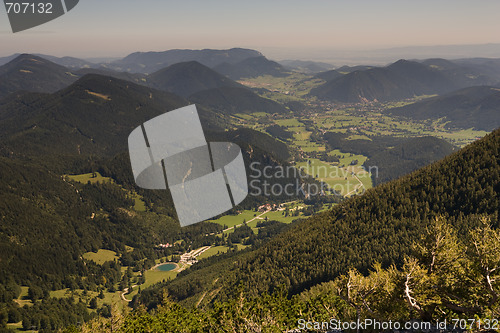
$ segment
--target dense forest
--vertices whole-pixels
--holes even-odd
[[[209,307],[204,309],[183,307],[173,301],[165,288],[159,295],[160,304],[153,313],[140,306],[131,313],[124,313],[115,309],[108,318],[100,318],[87,323],[81,329],[69,328],[64,332],[253,332],[281,332],[302,327],[306,321],[318,332],[345,328],[341,323],[360,321],[366,323],[366,319],[404,323],[411,320],[434,324],[434,319],[448,320],[447,330],[452,331],[453,322],[458,329],[476,329],[480,319],[482,327],[494,328],[497,324],[489,318],[498,318],[500,311],[499,297],[500,293],[500,232],[492,227],[488,217],[476,215],[466,219],[469,227],[466,233],[454,227],[443,217],[439,216],[433,219],[411,248],[410,254],[404,256],[401,267],[395,265],[385,268],[376,261],[365,275],[353,267],[335,279],[315,286],[289,298],[283,286],[276,288],[272,293],[259,296],[251,295],[241,283],[234,291],[235,297],[223,302],[216,301]],[[374,325],[364,327],[364,332],[380,332]]]
[[[252,297],[273,292],[280,286],[284,286],[288,296],[296,295],[318,284],[332,280],[354,268],[366,275],[374,263],[379,262],[385,269],[394,265],[401,270],[404,265],[406,256],[410,254],[410,244],[418,240],[436,218],[441,217],[456,228],[461,237],[467,235],[476,215],[487,217],[494,228],[498,227],[498,218],[500,182],[500,131],[498,130],[444,159],[409,175],[367,191],[364,195],[346,201],[327,212],[316,215],[305,221],[295,224],[286,232],[276,237],[256,251],[241,254],[238,258],[232,258],[183,276],[169,283],[154,287],[158,293],[164,286],[174,300],[193,305],[205,291],[213,297],[203,297],[202,306],[208,306],[215,301],[233,299],[240,284]],[[137,301],[151,307],[151,301],[145,297]]]

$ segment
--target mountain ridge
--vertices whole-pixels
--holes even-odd
[[[490,131],[500,126],[500,88],[488,86],[478,86],[465,88],[440,96],[434,97],[401,107],[389,109],[385,112],[395,116],[402,116],[418,120],[429,119],[436,119],[444,118],[446,128],[460,128],[464,129],[473,128],[479,130]]]
[[[241,48],[232,48],[227,50],[205,49],[200,50],[182,49],[176,49],[159,52],[136,52],[129,55],[122,59],[112,62],[106,66],[121,71],[144,73],[151,73],[163,68],[179,62],[193,61],[197,61],[208,67],[213,67],[225,62],[231,63],[240,61],[248,58],[263,55],[259,52],[254,50]]]
[[[495,80],[484,75],[479,75],[475,70],[454,64],[453,69],[441,70],[428,62],[418,62],[401,59],[385,67],[378,67],[367,69],[357,70],[340,77],[331,80],[311,90],[310,95],[327,100],[350,103],[373,101],[392,101],[413,98],[417,96],[448,93],[454,90],[466,87],[485,84],[493,84]]]
[[[77,80],[77,76],[71,73],[69,69],[63,66],[59,65],[40,57],[29,54],[21,54],[4,65],[0,66],[0,98],[12,93],[23,90],[33,92],[53,93],[69,85]]]

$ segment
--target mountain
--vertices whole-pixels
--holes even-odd
[[[133,53],[120,60],[115,61],[107,65],[111,70],[141,73],[152,73],[170,65],[181,62],[196,61],[208,67],[213,67],[223,63],[236,63],[248,58],[262,56],[260,52],[254,50],[239,48],[231,48],[233,49],[221,50],[208,49],[198,50],[183,50],[177,49],[160,52],[139,52]]]
[[[446,128],[459,128],[464,129],[473,128],[477,130],[481,130],[490,131],[500,126],[500,88],[482,86],[462,89],[442,96],[435,97],[421,101],[402,107],[389,109],[387,112],[395,116],[402,116],[418,120],[437,119],[444,118]]]
[[[148,85],[157,89],[167,91],[186,97],[200,91],[214,88],[227,87],[238,87],[242,88],[243,86],[207,67],[196,61],[188,61],[175,64],[160,70],[148,76],[147,81]]]
[[[454,63],[471,68],[475,69],[483,74],[493,78],[497,81],[500,81],[500,58],[467,58],[465,59],[461,59],[453,60]]]
[[[73,74],[65,67],[61,66],[39,57],[27,54],[22,54],[17,57],[6,64],[0,67],[0,99],[11,93],[22,90],[34,92],[42,92],[47,93],[54,92],[67,86],[76,81],[77,76]]]
[[[311,89],[310,95],[318,97],[322,99],[349,103],[364,102],[376,100],[384,101],[385,100],[394,100],[414,97],[415,91],[406,85],[406,80],[398,75],[384,68],[374,68],[364,71],[356,71],[337,78],[315,88]]]
[[[234,87],[229,87],[222,87],[199,91],[188,97],[191,102],[198,103],[211,108],[217,111],[228,114],[247,113],[263,112],[272,114],[275,113],[287,113],[288,111],[285,107],[269,99],[261,97],[246,88]]]
[[[365,65],[349,66],[345,65],[335,69],[337,70],[335,71],[345,74],[357,71],[366,70],[374,68],[374,66]]]
[[[73,69],[98,67],[99,65],[96,63],[85,60],[78,58],[66,56],[64,57],[58,57],[50,55],[40,54],[33,54],[33,55],[47,60],[62,66]],[[17,53],[10,56],[0,58],[0,66],[5,64],[16,58],[22,54]]]
[[[283,60],[277,62],[286,68],[286,69],[300,72],[309,74],[312,73],[317,73],[326,71],[332,69],[333,65],[327,63],[321,62],[312,61],[296,60]]]
[[[363,70],[355,71],[327,82],[322,85],[311,90],[310,94],[326,100],[332,100],[342,102],[388,101],[406,99],[421,95],[443,94],[460,88],[482,84],[491,84],[494,80],[486,76],[475,73],[460,66],[454,66],[443,69],[431,63],[421,63],[413,61],[400,60],[388,66]]]
[[[12,55],[4,57],[0,57],[0,66],[1,66],[13,60],[22,54],[17,53]]]
[[[212,68],[218,72],[225,75],[234,80],[238,80],[244,78],[250,78],[265,75],[269,75],[279,77],[287,76],[288,74],[286,69],[278,63],[267,59],[263,56],[259,56],[257,57],[249,58],[237,63],[224,63]]]
[[[461,64],[457,62],[438,58],[433,58],[431,59],[427,59],[421,62],[421,63],[439,71],[448,77],[459,87],[464,87],[482,85],[493,85],[500,82],[500,77],[493,71],[488,71],[479,66],[473,65]],[[500,75],[500,65],[496,70]]]
[[[398,178],[424,166],[428,165],[445,157],[454,152],[456,148],[445,140],[429,136],[409,139],[393,147],[374,153],[371,157],[367,159],[363,165],[368,170],[372,170],[372,178],[375,186]]]
[[[468,225],[479,215],[490,217],[493,225],[498,226],[497,214],[500,207],[500,129],[442,160],[396,180],[370,189],[363,195],[347,200],[331,209],[296,224],[258,249],[208,266],[193,267],[171,282],[155,287],[158,291],[165,285],[170,296],[187,304],[196,304],[204,293],[206,297],[198,305],[203,306],[217,300],[237,297],[242,290],[252,295],[261,295],[285,288],[285,295],[294,295],[321,283],[332,280],[354,267],[367,274],[373,263],[380,262],[384,268],[394,264],[401,268],[403,257],[410,252],[412,243],[420,239],[432,221],[439,217],[444,217],[451,224],[466,233],[472,225]],[[142,301],[148,304],[147,293]]]
[[[175,95],[113,78],[91,74],[85,76],[66,88],[50,95],[27,94],[11,99],[9,103],[0,106],[0,137],[2,154],[13,157],[18,156],[44,156],[44,162],[53,159],[57,156],[86,156],[90,155],[111,156],[127,149],[127,137],[134,128],[148,120],[167,111],[187,105],[187,101]]]
[[[345,75],[336,70],[328,70],[330,71],[325,71],[318,73],[313,77],[318,78],[319,78],[326,81],[330,81],[338,78]]]

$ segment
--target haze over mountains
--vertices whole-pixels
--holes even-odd
[[[237,48],[226,50],[214,50],[210,49],[198,50],[170,50],[162,52],[141,52],[133,53],[122,59],[115,61],[108,65],[109,68],[119,71],[143,73],[152,73],[160,69],[176,63],[190,61],[196,61],[208,67],[214,67],[223,63],[236,63],[248,58],[263,56],[260,52],[253,50]]]
[[[314,73],[323,72],[335,68],[332,64],[321,62],[312,61],[296,60],[282,60],[277,62],[287,69],[305,73]]]
[[[129,64],[147,61],[149,69],[169,63],[175,63],[148,75],[137,73],[118,72],[106,67],[90,68],[85,61],[80,62],[75,58],[65,57],[52,59],[62,63],[86,67],[69,69],[41,57],[30,55],[20,55],[16,57],[6,57],[11,61],[0,67],[0,99],[16,91],[23,91],[51,93],[66,87],[85,74],[98,74],[125,80],[176,94],[186,98],[192,96],[192,102],[208,105],[224,113],[254,112],[258,110],[271,113],[285,113],[285,108],[270,100],[264,99],[233,80],[266,75],[285,78],[290,72],[279,64],[265,58],[257,51],[242,49],[225,50],[174,50],[163,52],[137,53],[124,58],[124,62]],[[500,82],[500,61],[496,59],[473,58],[451,61],[443,59],[428,59],[420,61],[401,60],[384,67],[358,66],[353,67],[343,66],[337,69],[318,73],[313,76],[327,82],[311,90],[310,95],[324,100],[348,103],[376,101],[395,101],[423,95],[441,95],[436,98],[393,110],[390,113],[420,120],[446,118],[449,122],[448,127],[465,128],[471,125],[478,129],[491,130],[498,127],[496,91],[494,87],[489,89],[475,86],[496,85]],[[175,62],[187,58],[195,58],[209,65],[216,65],[213,69],[197,61]],[[477,87],[469,89],[459,90],[465,87]],[[310,63],[296,63],[306,65]]]

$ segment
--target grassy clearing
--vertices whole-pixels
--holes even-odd
[[[268,218],[268,220],[273,220],[278,221],[284,223],[290,223],[294,220],[298,218],[303,217],[303,214],[300,213],[299,216],[289,216],[285,217],[284,215],[284,211],[273,211],[266,213],[265,216],[263,216]]]
[[[125,299],[131,300],[138,292],[140,287],[141,290],[145,289],[152,285],[160,282],[167,281],[173,279],[177,276],[178,272],[176,271],[165,271],[153,270],[149,270],[144,273],[145,275],[145,283],[139,286],[133,288],[132,292],[125,295]]]
[[[205,251],[196,258],[200,259],[207,258],[220,253],[224,253],[228,251],[226,250],[229,250],[229,247],[225,246],[214,246],[209,249]]]
[[[85,184],[89,183],[89,182],[93,184],[98,183],[113,183],[114,185],[114,180],[111,178],[102,176],[98,171],[94,173],[90,173],[77,175],[67,175],[68,178],[74,181],[79,182]],[[134,201],[134,205],[133,207],[135,211],[142,212],[146,211],[146,206],[142,196],[134,192],[129,191],[125,189],[120,186]]]
[[[227,215],[223,216],[218,219],[214,220],[209,220],[209,222],[213,222],[224,226],[231,227],[238,225],[244,222],[245,221],[247,222],[252,219],[256,216],[260,214],[259,212],[256,212],[252,210],[244,210],[238,215]]]
[[[107,261],[113,261],[119,259],[116,252],[109,250],[103,249],[99,249],[97,253],[93,252],[88,252],[83,255],[83,259],[91,260],[100,265],[104,264]]]
[[[96,173],[91,173],[76,175],[68,175],[68,176],[71,180],[85,184],[89,182],[92,183],[111,183],[115,182],[111,178],[102,176],[99,172],[94,172]]]
[[[132,193],[132,198],[134,201],[134,210],[138,212],[145,212],[146,210],[146,205],[143,199],[140,195],[136,193]]]
[[[281,119],[275,120],[275,123],[281,126],[288,127],[303,127],[304,125],[295,118],[290,118],[288,119]]]
[[[372,187],[369,173],[359,166],[351,166],[341,167],[316,159],[309,159],[309,161],[297,163],[295,167],[302,168],[304,172],[321,181],[325,182],[332,189],[344,195],[355,193],[354,190],[362,185],[368,188]],[[343,161],[354,160],[356,157],[361,158],[361,156],[354,155],[342,158]],[[364,178],[364,182],[360,180]]]
[[[271,92],[263,96],[279,101],[295,100],[302,99],[305,95],[309,93],[311,89],[320,85],[326,81],[315,78],[310,75],[299,73],[290,73],[290,75],[285,77],[275,77],[268,75],[252,78],[245,79],[238,82],[253,88],[265,88]]]
[[[32,306],[34,304],[27,298],[28,296],[28,291],[29,287],[25,286],[21,286],[21,292],[18,298],[14,301],[19,304],[20,307],[22,307],[26,305],[28,306]]]

